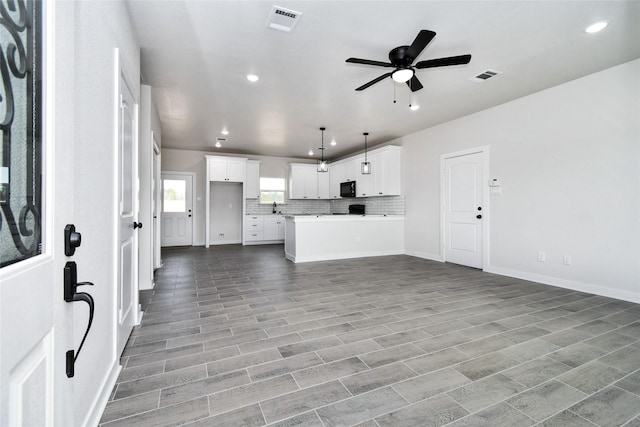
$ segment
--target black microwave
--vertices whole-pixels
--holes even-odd
[[[354,181],[350,181],[348,182],[344,182],[340,183],[340,196],[343,197],[356,197],[356,182]]]

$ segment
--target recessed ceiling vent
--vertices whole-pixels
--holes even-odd
[[[274,5],[272,8],[268,18],[266,26],[272,29],[289,33],[292,33],[299,20],[302,14],[302,13]]]
[[[217,137],[216,139],[216,143],[217,142],[221,143],[226,142],[227,139],[222,137]]]
[[[478,82],[483,82],[491,78],[492,78],[501,73],[500,71],[492,70],[487,70],[477,75],[470,78],[470,80]]]

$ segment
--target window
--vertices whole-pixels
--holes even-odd
[[[0,57],[2,84],[0,99],[0,133],[3,142],[0,146],[0,267],[41,254],[42,230],[42,193],[41,126],[42,116],[41,93],[42,88],[41,63],[42,58],[41,1],[18,2],[2,2],[0,25]]]
[[[186,181],[182,180],[176,180],[164,179],[163,182],[164,193],[163,202],[163,212],[186,212]]]
[[[264,178],[260,177],[260,204],[271,204],[275,202],[281,205],[285,201],[284,197],[285,189],[285,178]]]

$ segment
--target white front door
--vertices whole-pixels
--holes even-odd
[[[53,80],[53,69],[57,68],[54,47],[54,19],[53,2],[26,2],[23,15],[10,6],[3,5],[3,18],[0,22],[0,46],[20,46],[7,59],[1,52],[3,88],[0,111],[1,132],[4,142],[0,149],[0,426],[40,426],[63,425],[73,419],[73,379],[66,378],[65,353],[79,345],[73,341],[73,305],[63,300],[63,271],[65,262],[74,258],[65,256],[63,239],[66,222],[73,220],[73,166],[73,143],[67,127],[54,128],[54,86],[59,90],[68,90],[69,83]],[[60,53],[59,62],[64,61],[64,53]],[[6,60],[13,66],[7,68]]]
[[[138,268],[137,228],[144,225],[137,222],[138,208],[138,187],[137,171],[138,159],[137,136],[138,132],[137,123],[137,112],[138,106],[124,77],[121,72],[119,86],[120,90],[119,131],[119,166],[120,170],[119,191],[120,199],[119,256],[119,267],[117,307],[118,313],[117,356],[121,354],[133,328],[139,321],[140,317],[138,303]]]
[[[483,254],[482,250],[483,222],[483,187],[482,183],[483,171],[483,153],[473,153],[454,157],[445,158],[444,165],[444,255],[445,261],[477,268],[483,268]]]
[[[162,174],[163,190],[162,217],[162,246],[192,246],[192,236],[193,208],[192,204],[193,182],[193,176],[185,174]]]

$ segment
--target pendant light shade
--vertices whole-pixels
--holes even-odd
[[[371,164],[372,163],[368,162],[367,155],[367,140],[368,132],[363,133],[363,134],[365,138],[365,152],[364,150],[365,155],[364,162],[361,163],[361,174],[371,174]]]
[[[328,167],[328,162],[324,160],[324,149],[325,151],[324,142],[324,132],[326,129],[325,127],[321,127],[320,129],[322,133],[321,136],[321,147],[318,149],[321,150],[321,159],[317,161],[317,172],[328,172],[329,168]]]

